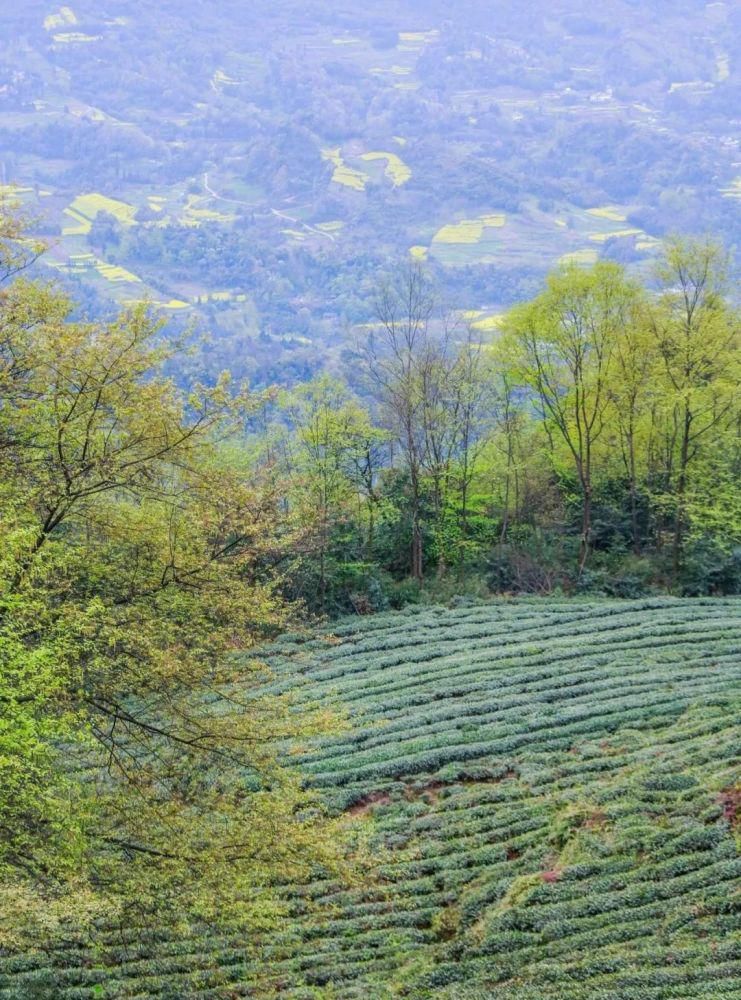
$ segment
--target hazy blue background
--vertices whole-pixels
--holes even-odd
[[[587,262],[602,254],[645,268],[666,231],[714,231],[731,246],[739,242],[741,195],[739,152],[741,5],[731,3],[537,0],[492,3],[376,2],[372,4],[249,2],[72,2],[70,6],[5,0],[0,11],[0,176],[4,197],[21,199],[53,244],[45,262],[91,315],[145,296],[162,305],[175,328],[193,320],[213,331],[213,346],[192,364],[215,369],[227,365],[260,381],[301,378],[335,361],[353,326],[368,320],[368,290],[380,269],[415,254],[428,260],[454,306],[472,312],[483,325],[510,303],[533,293],[547,268],[569,254]]]

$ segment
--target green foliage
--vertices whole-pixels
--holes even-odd
[[[0,631],[0,880],[4,901],[0,944],[25,934],[35,941],[66,932],[66,918],[95,917],[103,906],[133,927],[152,917],[261,927],[281,910],[272,887],[275,879],[333,859],[334,843],[323,833],[318,803],[277,760],[280,745],[331,724],[328,710],[291,712],[288,698],[259,698],[265,672],[258,663],[235,663],[234,654],[282,628],[289,614],[265,558],[279,548],[275,484],[269,476],[233,463],[223,442],[232,439],[259,401],[230,390],[227,379],[184,395],[161,370],[177,349],[160,340],[158,325],[142,307],[123,314],[104,327],[68,321],[69,302],[49,289],[18,281],[0,296]]]
[[[722,889],[738,873],[728,828],[737,821],[728,736],[738,628],[734,601],[659,601],[649,595],[668,588],[694,595],[739,591],[737,315],[723,296],[726,258],[715,243],[669,241],[657,296],[632,283],[617,264],[561,268],[535,300],[513,311],[493,352],[438,308],[428,277],[416,266],[379,290],[379,329],[357,355],[374,390],[378,423],[343,383],[326,375],[291,391],[253,394],[232,387],[228,376],[183,392],[165,373],[179,354],[145,307],[132,308],[103,325],[72,321],[70,302],[52,288],[17,279],[0,293],[0,946],[0,997],[20,987],[42,997],[62,985],[69,996],[198,995],[233,987],[337,992],[375,989],[424,996],[474,982],[531,986],[587,980],[599,988],[675,988],[657,972],[659,954],[687,947],[687,965],[705,975],[708,955],[683,923],[654,928],[668,900],[725,947],[728,924]],[[284,631],[293,611],[286,598],[318,613],[356,612],[327,635],[288,636],[267,651],[267,665],[247,651]],[[372,814],[374,874],[363,887],[347,883],[347,853],[366,858],[358,817]],[[29,262],[21,229],[12,220],[0,235],[0,273],[10,277]],[[579,602],[478,604],[489,591],[577,595]],[[72,940],[56,978],[25,952]],[[339,692],[354,723],[344,729],[328,708]],[[584,603],[587,594],[634,599],[631,604]],[[660,942],[646,963],[637,942],[651,935]],[[357,619],[390,607],[407,609],[401,615]],[[115,949],[141,948],[133,965]],[[596,958],[582,947],[597,935]]]
[[[338,692],[351,717],[348,729],[307,744],[298,765],[333,813],[369,835],[373,867],[360,884],[346,885],[318,870],[305,882],[283,885],[287,919],[268,937],[266,964],[249,960],[242,939],[220,934],[182,934],[160,921],[143,934],[125,928],[103,936],[96,957],[83,943],[48,956],[0,957],[0,997],[11,999],[45,980],[70,997],[149,995],[193,997],[261,994],[297,998],[419,997],[571,1000],[577,997],[715,998],[735,995],[741,972],[736,941],[738,917],[732,891],[741,871],[733,827],[737,822],[737,756],[739,601],[653,598],[634,601],[508,600],[452,607],[409,607],[398,613],[343,619],[312,633],[285,635],[264,651],[273,673],[272,694],[298,690],[299,705],[310,705]]]

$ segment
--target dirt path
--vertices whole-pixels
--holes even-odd
[[[293,224],[300,226],[310,232],[328,239],[333,243],[337,242],[335,238],[332,234],[323,231],[276,209],[268,209],[272,214]],[[208,179],[208,173],[204,172],[203,178],[204,188],[209,195],[217,200],[254,209],[256,206],[252,203],[222,196],[215,191],[210,185]]]

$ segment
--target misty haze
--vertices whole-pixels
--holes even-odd
[[[738,250],[741,237],[741,4],[695,0],[380,0],[366,5],[327,0],[0,0],[0,1000],[394,1000],[739,1000],[741,561]]]

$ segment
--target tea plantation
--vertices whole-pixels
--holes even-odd
[[[296,1000],[404,997],[443,1000],[720,1000],[741,997],[739,708],[741,704],[741,601],[730,599],[651,599],[631,602],[504,601],[456,608],[412,608],[400,613],[348,620],[311,636],[286,636],[267,651],[276,691],[295,690],[300,701],[332,700],[345,705],[350,726],[297,757],[306,776],[353,830],[369,829],[375,870],[352,888],[323,878],[287,891],[292,917],[268,945],[268,960],[258,966],[240,939],[205,934],[187,939],[157,927],[146,941],[113,931],[95,952],[76,943],[50,956],[0,957],[0,998],[193,997],[213,1000],[275,993]]]

